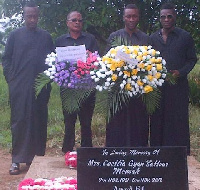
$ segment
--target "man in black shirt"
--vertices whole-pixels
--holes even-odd
[[[49,33],[37,27],[39,12],[38,7],[32,3],[28,3],[24,8],[24,12],[25,26],[17,29],[11,32],[6,45],[2,64],[4,73],[9,89],[9,96],[11,111],[11,121],[12,143],[12,164],[9,173],[12,175],[17,175],[20,171],[20,163],[25,163],[29,165],[32,161],[35,155],[43,156],[45,153],[47,134],[47,123],[48,111],[47,106],[50,95],[50,86],[47,88],[43,88],[41,92],[37,98],[35,98],[35,88],[34,90],[35,79],[39,73],[43,72],[46,68],[45,61],[46,56],[54,50],[54,46],[51,37]]]
[[[122,107],[110,120],[107,125],[106,130],[106,146],[111,147],[126,147],[147,146],[148,144],[148,115],[146,111],[146,108],[142,101],[141,97],[138,98],[132,97],[128,105],[122,105]],[[112,42],[116,41],[120,43],[115,45],[149,45],[149,36],[137,28],[139,20],[139,10],[137,6],[133,4],[130,4],[125,7],[124,12],[123,19],[126,27],[115,32],[111,33],[108,39],[108,45],[106,49],[108,50],[113,47]]]
[[[92,139],[91,124],[93,112],[95,104],[95,92],[92,92],[89,96],[82,104],[79,112],[70,114],[66,111],[65,110],[63,105],[63,111],[65,127],[65,133],[63,145],[62,150],[65,153],[69,151],[72,151],[75,144],[75,125],[77,117],[78,114],[81,126],[81,146],[84,147],[92,147]],[[56,40],[56,47],[74,46],[79,45],[85,45],[87,50],[91,51],[92,52],[98,51],[97,43],[94,36],[93,35],[88,33],[82,32],[83,22],[82,15],[77,11],[71,11],[67,16],[67,18],[66,23],[69,30],[69,33],[63,35]],[[61,94],[62,104],[64,99],[62,91],[67,90],[68,89],[61,88]]]
[[[162,28],[153,34],[151,35],[152,47],[161,52],[162,57],[166,60],[166,66],[168,71],[177,79],[177,83],[174,85],[170,85],[167,81],[161,89],[162,93],[161,108],[152,116],[151,121],[151,142],[150,142],[152,146],[186,146],[188,155],[190,154],[189,122],[188,108],[189,100],[189,93],[187,75],[192,69],[197,61],[194,44],[193,40],[189,33],[182,29],[175,26],[176,18],[176,14],[175,9],[173,4],[167,3],[162,6],[160,12],[160,20]]]

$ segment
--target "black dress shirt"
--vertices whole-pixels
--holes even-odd
[[[85,45],[87,50],[91,51],[92,52],[98,51],[98,48],[97,43],[94,36],[93,35],[88,33],[82,32],[80,36],[77,39],[73,39],[68,32],[68,34],[65,34],[59,37],[56,41],[56,47],[63,47],[70,46]]]
[[[184,30],[176,27],[173,31],[169,33],[166,43],[164,41],[162,37],[161,30],[160,30],[156,32],[150,36],[153,47],[155,49],[161,52],[162,57],[166,60],[166,64],[168,71],[173,70],[178,70],[180,74],[180,76],[186,77],[187,74],[191,71],[195,64],[197,60],[195,49],[194,42],[190,34]]]

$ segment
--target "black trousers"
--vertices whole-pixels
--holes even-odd
[[[146,111],[146,108],[141,98],[131,98],[129,104],[127,105],[122,104],[122,109],[112,117],[111,118],[106,127],[106,146],[109,147],[145,147],[148,145],[149,121],[148,115]]]
[[[151,146],[183,146],[187,147],[187,154],[190,155],[190,142],[189,119],[189,115],[188,111],[189,101],[189,88],[187,78],[180,78],[175,85],[171,85],[167,83],[161,88],[162,96],[160,108],[151,116],[150,138],[150,142]]]
[[[81,128],[81,147],[92,147],[92,136],[91,125],[93,113],[95,105],[95,92],[92,92],[85,100],[82,104],[80,109],[78,112],[70,114],[66,111],[63,109],[64,120],[65,126],[65,133],[62,150],[65,153],[69,151],[72,151],[75,144],[75,125],[77,118],[78,117],[79,117]]]

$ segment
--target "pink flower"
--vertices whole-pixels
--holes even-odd
[[[65,182],[65,184],[76,185],[77,184],[77,180],[74,178],[68,178]]]
[[[76,168],[77,166],[77,158],[76,157],[72,157],[68,159],[68,164],[70,168]]]
[[[81,71],[81,75],[84,75],[86,73],[83,71]]]
[[[66,166],[69,166],[74,168],[77,167],[77,154],[74,150],[74,152],[70,152],[68,151],[65,155],[65,162]]]
[[[43,181],[36,181],[35,180],[34,185],[38,185],[43,186],[45,185],[46,181],[42,180]]]
[[[22,187],[23,186],[29,186],[27,185],[33,186],[34,184],[34,180],[30,178],[26,179],[23,179],[25,180],[21,181],[18,187],[18,190],[23,190]]]

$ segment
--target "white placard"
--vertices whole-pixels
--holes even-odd
[[[118,50],[116,56],[118,58],[121,60],[122,60],[130,64],[137,65],[135,64],[139,64],[138,63],[137,59],[130,58],[130,55],[125,53],[126,52],[124,52],[120,50]]]
[[[86,62],[86,49],[85,45],[81,45],[77,46],[73,46],[61,47],[56,47],[56,51],[58,58],[58,62],[65,61],[75,61],[80,60],[84,62]]]

